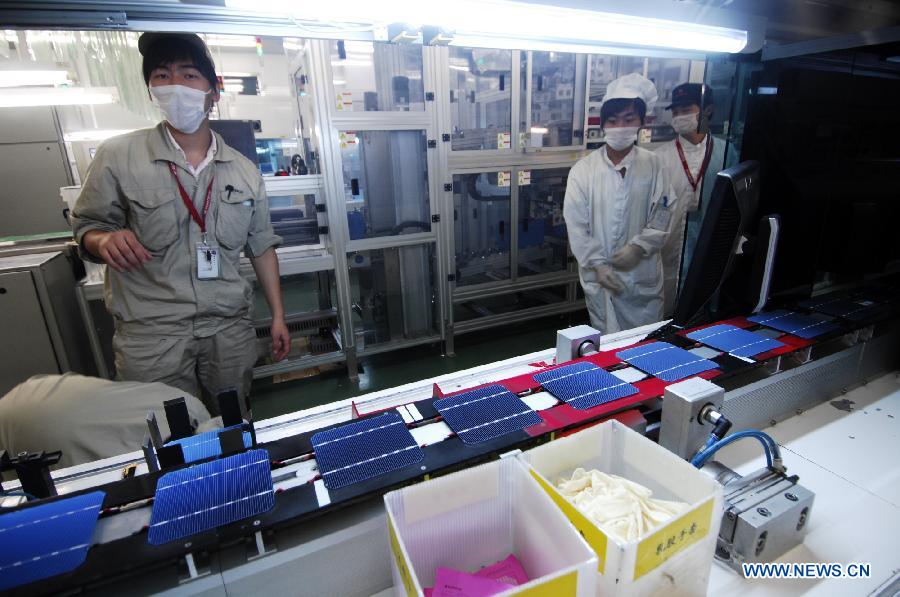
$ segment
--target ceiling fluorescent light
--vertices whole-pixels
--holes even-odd
[[[114,88],[52,88],[40,89],[18,88],[9,88],[0,90],[0,107],[18,107],[64,105],[93,105],[114,103],[116,99],[116,93]]]
[[[63,85],[69,83],[67,70],[0,70],[0,87],[4,88],[15,87],[38,86],[50,86]]]
[[[747,45],[748,33],[744,30],[662,19],[505,0],[457,0],[450,2],[411,0],[345,0],[339,3],[302,3],[302,10],[294,0],[225,0],[229,8],[273,11],[329,23],[352,22],[368,22],[381,27],[404,22],[412,26],[431,26],[454,32],[453,45],[464,45],[460,37],[497,41],[487,47],[514,47],[518,49],[537,49],[551,45],[571,51],[594,51],[601,45],[662,48],[717,53],[733,53],[741,51]]]
[[[137,129],[99,129],[95,130],[73,131],[64,134],[64,141],[71,142],[102,141],[117,136],[129,133]]]
[[[205,38],[205,43],[209,46],[244,48],[256,48],[256,37],[250,36],[226,35],[214,35],[208,34],[204,36]]]

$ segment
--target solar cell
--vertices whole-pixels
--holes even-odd
[[[637,388],[591,363],[582,362],[534,375],[533,379],[555,396],[578,410],[584,410],[638,393]]]
[[[0,515],[0,590],[5,590],[44,579],[73,570],[84,562],[89,548],[105,493],[98,491],[19,510]]]
[[[184,457],[185,463],[189,463],[221,456],[221,448],[218,436],[219,433],[240,426],[234,426],[226,428],[210,431],[169,442],[164,445],[169,446],[177,444],[181,444]],[[252,437],[250,433],[246,431],[242,433],[244,448],[252,448]]]
[[[517,396],[501,385],[492,385],[435,401],[434,406],[450,427],[465,444],[478,444],[541,423],[541,417],[531,409]]]
[[[712,347],[740,357],[750,357],[779,348],[784,347],[783,343],[731,325],[720,324],[692,332],[687,334],[687,337]]]
[[[327,489],[337,489],[409,466],[423,460],[424,454],[407,428],[401,416],[395,411],[317,433],[311,439],[320,471]]]
[[[617,357],[642,370],[664,381],[671,382],[677,381],[717,367],[715,363],[706,359],[696,356],[685,350],[664,342],[652,342],[647,344],[615,353]]]
[[[806,339],[810,339],[838,329],[838,326],[830,321],[784,310],[777,310],[762,313],[746,318],[750,321]]]
[[[182,469],[163,475],[158,479],[148,534],[149,543],[157,545],[180,539],[227,524],[264,513],[274,507],[274,497],[269,456],[266,450],[257,449]]]

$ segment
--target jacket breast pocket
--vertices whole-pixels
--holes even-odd
[[[242,247],[247,243],[253,212],[254,199],[235,193],[230,194],[234,196],[229,197],[229,193],[220,193],[219,200],[215,234],[218,241],[225,248],[234,250]]]
[[[179,233],[175,201],[175,196],[170,189],[138,189],[125,192],[129,202],[129,226],[143,246],[150,252],[161,252],[170,246],[177,240]]]

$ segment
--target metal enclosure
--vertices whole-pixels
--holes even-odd
[[[62,137],[53,107],[0,108],[0,179],[3,183],[0,193],[0,237],[31,235],[64,232],[69,228],[63,212],[64,207],[59,194],[59,188],[72,184],[71,176],[62,143]]]
[[[0,350],[0,395],[33,375],[43,373],[48,374],[72,371],[85,374],[94,374],[75,296],[75,278],[72,261],[66,254],[58,252],[0,258],[0,325],[6,338],[14,341],[5,342]]]

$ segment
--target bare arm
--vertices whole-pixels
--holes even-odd
[[[275,249],[273,246],[257,257],[249,257],[259,283],[262,288],[272,316],[271,332],[273,357],[275,361],[279,361],[286,357],[290,349],[290,339],[284,318],[284,311],[281,291],[279,266]]]

